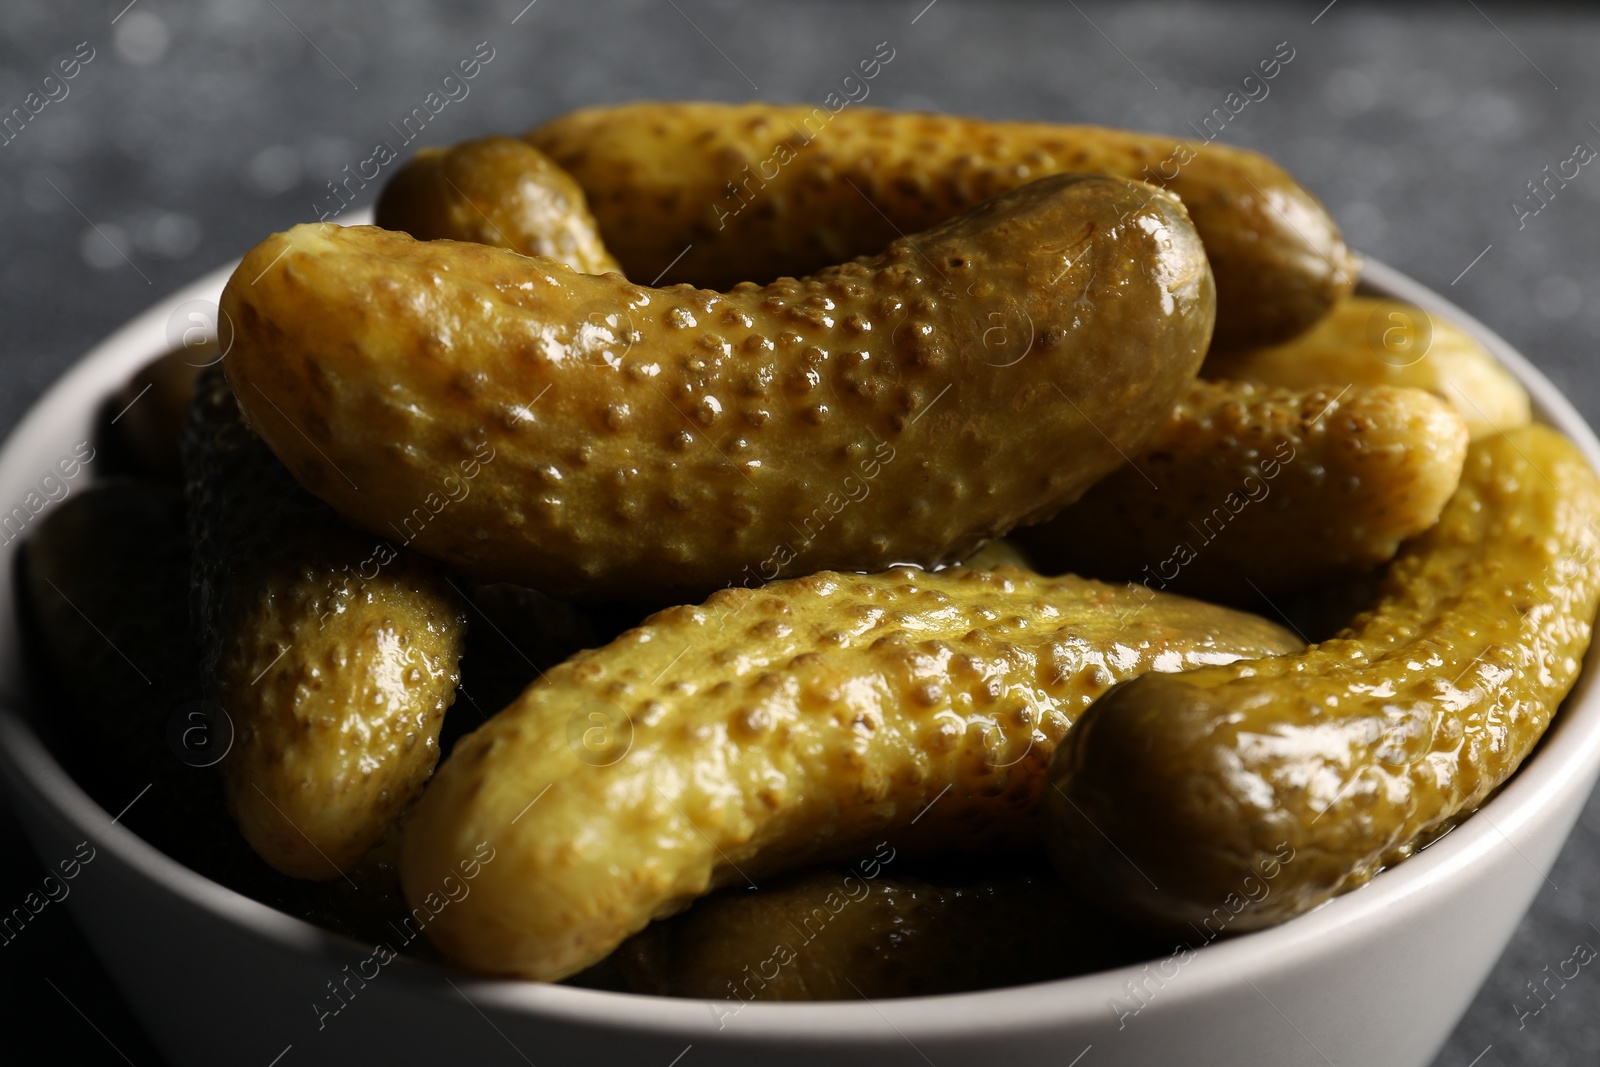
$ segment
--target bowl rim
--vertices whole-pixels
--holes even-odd
[[[487,978],[401,955],[385,968],[392,981],[421,995],[455,999],[536,1020],[703,1041],[810,1043],[855,1038],[881,1042],[888,1027],[910,1042],[913,1035],[978,1037],[1106,1016],[1106,1004],[1146,967],[1145,962],[1063,979],[983,991],[877,1000],[792,1003],[721,1001],[614,992],[512,979]],[[1444,838],[1360,888],[1282,925],[1205,945],[1189,966],[1211,976],[1173,990],[1174,1001],[1198,997],[1208,990],[1280,968],[1309,952],[1327,952],[1362,936],[1363,927],[1382,911],[1387,917],[1428,907],[1459,871],[1498,859],[1527,861],[1513,840],[1576,788],[1588,789],[1600,767],[1600,691],[1588,687],[1597,653],[1592,647],[1583,672],[1544,742],[1499,792]],[[86,794],[54,759],[21,712],[22,698],[0,677],[0,770],[31,791],[52,813],[149,883],[277,951],[311,959],[333,971],[370,955],[371,948],[255,901],[182,865],[116,822]],[[86,395],[97,403],[145,360],[161,354],[169,315],[176,306],[195,299],[215,301],[234,263],[205,275],[129,321],[82,357],[37,400],[0,447],[0,484],[8,484],[26,442],[60,435],[55,426],[81,423]],[[1378,261],[1365,261],[1361,291],[1408,302],[1454,322],[1478,339],[1528,389],[1537,419],[1564,432],[1600,471],[1600,441],[1558,388],[1508,343],[1441,295]],[[8,667],[14,666],[16,651],[0,650]],[[742,1017],[736,1028],[724,1028],[733,1014]]]

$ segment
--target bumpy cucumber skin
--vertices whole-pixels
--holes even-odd
[[[1204,253],[1179,201],[1157,190],[1112,178],[1059,176],[1025,186],[869,259],[726,294],[681,288],[653,289],[480,245],[420,241],[374,228],[303,225],[269,239],[246,256],[221,300],[237,332],[226,368],[248,418],[301,482],[355,523],[382,533],[416,529],[414,546],[485,581],[509,581],[569,599],[691,598],[721,587],[832,568],[871,571],[900,563],[931,565],[957,560],[1019,523],[1052,514],[1143,444],[1193,377],[1209,340],[1214,298]],[[603,304],[614,326],[594,323]]]
[[[720,1009],[732,1015],[749,1000],[810,1001],[872,999],[972,991],[1068,977],[1159,955],[1165,947],[1141,937],[1076,898],[1052,872],[1008,872],[955,883],[887,872],[896,855],[887,843],[852,868],[812,870],[759,889],[731,888],[701,901],[684,914],[651,926],[619,948],[616,958],[629,988],[635,992],[730,1002]]]
[[[33,632],[56,681],[70,698],[66,706],[46,700],[37,707],[50,716],[40,724],[55,752],[83,788],[124,825],[167,854],[209,878],[285,912],[368,943],[394,935],[384,921],[406,919],[396,874],[398,835],[389,849],[376,849],[359,867],[347,869],[352,881],[306,882],[270,870],[245,842],[228,812],[220,766],[185,763],[183,754],[201,762],[215,757],[228,739],[226,723],[207,722],[196,714],[201,690],[199,657],[189,618],[191,572],[182,494],[167,484],[115,478],[79,490],[47,514],[24,548],[24,571]],[[191,730],[204,730],[209,752]]]
[[[1114,682],[1148,670],[1174,670],[1299,649],[1298,638],[1259,617],[1169,595],[1147,604],[1126,589],[999,566],[930,573],[904,567],[875,575],[820,574],[750,590],[724,590],[703,604],[664,610],[602,649],[580,652],[524,691],[518,701],[458,743],[407,820],[401,879],[409,901],[438,913],[426,930],[446,955],[477,971],[553,981],[594,963],[653,918],[670,915],[710,889],[816,863],[864,855],[890,832],[906,848],[999,848],[1037,842],[1037,806],[1050,754],[1081,710]],[[463,864],[484,858],[467,896],[437,907]]]
[[[526,138],[573,175],[586,192],[607,245],[634,277],[653,278],[668,267],[667,279],[713,288],[806,272],[880,248],[895,236],[931,227],[988,198],[1049,173],[1094,172],[1160,184],[1184,201],[1204,242],[1217,282],[1217,348],[1233,348],[1282,342],[1311,326],[1354,286],[1360,266],[1324,207],[1279,166],[1260,154],[1222,145],[1098,127],[991,121],[852,106],[840,111],[766,104],[642,103],[577,110],[533,130]]]
[[[464,606],[439,566],[357,531],[300,487],[244,421],[219,366],[202,376],[185,433],[184,449],[194,594],[206,695],[228,712],[237,735],[225,765],[229,802],[246,839],[269,864],[288,875],[326,880],[350,871],[389,831],[435,767],[441,719],[454,698],[465,627]]]
[[[1155,926],[1182,930],[1225,915],[1230,933],[1284,921],[1364,882],[1478,805],[1511,775],[1536,744],[1580,671],[1600,595],[1600,481],[1573,444],[1548,427],[1529,426],[1473,443],[1461,483],[1435,528],[1409,543],[1386,575],[1377,604],[1339,636],[1296,655],[1131,681],[1107,694],[1085,715],[1056,756],[1045,795],[1051,850],[1063,875],[1099,904]]]
[[[1459,482],[1469,439],[1463,420],[1447,403],[1419,389],[1351,386],[1289,390],[1228,381],[1194,383],[1142,457],[1094,485],[1083,498],[1046,523],[1015,531],[1013,536],[1049,572],[1065,571],[1144,583],[1151,587],[1239,603],[1365,573],[1394,557],[1402,542],[1433,525]]]
[[[1424,389],[1454,406],[1465,421],[1472,439],[1526,425],[1531,421],[1531,403],[1526,389],[1471,335],[1450,321],[1393,300],[1351,295],[1305,333],[1283,345],[1210,355],[1201,373],[1206,378],[1243,380],[1295,389],[1384,385]]]
[[[382,228],[405,232],[419,240],[450,239],[498,246],[563,262],[582,273],[601,274],[621,269],[600,240],[596,223],[576,182],[544,154],[525,142],[508,137],[489,137],[446,148],[422,148],[385,186],[376,206],[375,223]]]

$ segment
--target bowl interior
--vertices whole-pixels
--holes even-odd
[[[1202,950],[1212,982],[1240,979],[1315,946],[1358,937],[1362,928],[1381,912],[1427,905],[1458,871],[1505,856],[1512,841],[1560,798],[1589,786],[1600,766],[1600,698],[1591,698],[1593,648],[1585,671],[1541,747],[1477,816],[1427,849],[1360,889],[1279,927],[1212,944]],[[14,553],[27,536],[25,530],[0,534],[0,767],[84,835],[144,877],[184,901],[288,952],[324,957],[331,973],[366,956],[371,949],[288,916],[209,880],[170,859],[110,819],[59,767],[21,714],[25,697],[14,588]],[[1138,970],[1136,966],[1038,984],[983,992],[865,1003],[749,1003],[740,1010],[768,1038],[804,1040],[824,1019],[831,1034],[880,1034],[885,1020],[909,1034],[986,1029],[998,1033],[1044,1014],[1098,1016]],[[24,501],[56,458],[89,435],[95,408],[141,364],[169,349],[169,320],[192,301],[216,301],[232,266],[205,276],[147,311],[99,345],[41,398],[0,451],[0,502]],[[390,967],[393,979],[450,998],[460,986],[478,1003],[527,1014],[679,1033],[688,1041],[717,1030],[717,1019],[702,1002],[463,976],[416,961],[403,958]],[[1600,470],[1600,443],[1562,394],[1519,353],[1446,299],[1380,263],[1367,261],[1362,290],[1410,302],[1460,323],[1482,341],[1531,392],[1537,419],[1565,432]]]

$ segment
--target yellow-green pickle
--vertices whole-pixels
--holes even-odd
[[[521,253],[556,259],[587,275],[622,271],[600,240],[596,224],[575,181],[540,151],[519,139],[491,137],[447,148],[423,148],[386,184],[375,208],[375,223],[383,229],[405,232],[420,240],[451,239],[510,248]],[[521,240],[513,245],[511,234]]]
[[[1511,775],[1539,740],[1580,670],[1600,598],[1600,480],[1575,446],[1549,427],[1531,426],[1483,438],[1470,447],[1461,484],[1435,527],[1408,544],[1385,577],[1376,603],[1338,636],[1294,655],[1134,680],[1106,695],[1083,718],[1055,759],[1045,797],[1051,846],[1063,875],[1105,908],[1179,931],[1227,909],[1232,932],[1278,923],[1355,887],[1479,804]]]
[[[402,853],[403,886],[413,904],[425,902],[461,865],[486,856],[467,896],[437,914],[427,934],[448,956],[481,972],[558,980],[596,962],[653,918],[670,914],[711,889],[858,853],[893,831],[897,843],[956,851],[1038,846],[1037,807],[1050,754],[1085,706],[1116,681],[1150,670],[1170,671],[1300,650],[1298,638],[1260,617],[1161,593],[1152,603],[1125,588],[999,566],[926,572],[906,567],[870,576],[833,573],[718,593],[702,605],[666,609],[605,647],[576,654],[532,685],[510,706],[456,745],[407,821]]]
[[[229,802],[246,838],[268,863],[287,874],[325,880],[339,877],[382,840],[423,785],[437,760],[440,721],[454,699],[466,620],[459,594],[441,568],[380,538],[358,532],[302,489],[244,422],[220,368],[209,369],[199,385],[184,444],[195,603],[206,695],[230,716],[237,736],[225,764]]]
[[[680,916],[650,926],[618,949],[617,964],[632,991],[729,1002],[720,1014],[736,1014],[741,1003],[758,1000],[857,1000],[971,991],[1067,977],[1159,955],[1163,947],[1077,899],[1053,872],[1022,868],[957,879],[888,873],[897,856],[886,842],[854,867],[817,869],[782,878],[753,891],[745,887],[727,889],[702,900]]]
[[[1145,453],[1106,478],[1052,520],[1017,531],[1013,536],[1050,572],[1066,571],[1134,581],[1148,587],[1238,602],[1359,575],[1392,558],[1404,540],[1432,527],[1460,479],[1469,436],[1460,416],[1445,402],[1419,389],[1382,386],[1293,390],[1235,382],[1194,382]]]
[[[1072,175],[1044,179],[1002,195],[924,233],[895,240],[878,256],[730,292],[636,286],[617,275],[582,275],[555,261],[475,244],[421,241],[369,227],[300,225],[252,249],[225,288],[221,306],[237,330],[226,371],[249,421],[304,485],[355,524],[386,536],[404,528],[415,547],[483,581],[512,581],[558,597],[699,599],[714,589],[838,567],[863,570],[954,562],[1012,527],[1056,512],[1151,436],[1197,371],[1210,338],[1215,296],[1204,252],[1182,205],[1170,194],[1118,178]]]
[[[182,496],[167,484],[114,478],[81,490],[51,510],[24,549],[25,635],[51,669],[40,685],[61,687],[65,700],[46,688],[39,703],[51,713],[38,724],[57,756],[110,815],[167,854],[211,879],[293,915],[366,942],[391,936],[389,924],[406,916],[396,874],[398,840],[379,848],[346,871],[350,878],[318,883],[291,878],[269,868],[249,847],[229,814],[219,764],[234,741],[229,722],[202,703],[199,658],[189,619],[190,569]]]
[[[585,191],[608,246],[631,273],[718,288],[808,271],[877,249],[894,237],[938,224],[983,200],[1047,175],[1072,171],[1106,174],[1160,185],[1183,200],[1194,220],[1217,278],[1219,346],[1271,344],[1295,336],[1325,314],[1356,282],[1357,263],[1322,204],[1270,159],[1233,147],[1100,127],[993,121],[854,106],[833,114],[820,108],[766,104],[637,103],[577,110],[530,131],[526,138],[570,172]]]
[[[1338,304],[1309,330],[1284,344],[1257,349],[1210,353],[1201,374],[1206,378],[1235,379],[1297,390],[1321,386],[1392,386],[1425,389],[1456,408],[1473,439],[1528,424],[1532,417],[1527,389],[1470,334],[1449,320],[1395,300],[1353,295]]]
[[[297,225],[250,250],[220,296],[225,336],[153,359],[101,405],[97,476],[36,521],[20,554],[19,599],[40,733],[91,797],[160,849],[209,878],[360,942],[489,975],[706,1001],[720,1026],[752,1001],[869,1001],[1020,986],[1169,957],[1293,918],[1369,881],[1468,818],[1529,759],[1579,675],[1600,602],[1600,479],[1575,443],[1533,420],[1528,391],[1468,330],[1396,300],[1352,295],[1359,263],[1316,198],[1268,158],[1222,145],[1093,127],[763,104],[642,103],[577,110],[527,133],[420,150],[383,188],[373,226]]]

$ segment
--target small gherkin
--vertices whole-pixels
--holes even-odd
[[[412,905],[426,905],[469,868],[472,891],[435,916],[426,933],[449,958],[480,972],[554,981],[592,965],[652,919],[672,914],[712,888],[869,852],[878,841],[947,852],[1037,845],[1039,800],[1051,754],[1086,707],[1116,682],[1150,671],[1174,671],[1300,650],[1296,636],[1258,616],[1167,594],[1136,595],[1132,590],[1074,577],[1050,578],[1000,564],[929,572],[905,567],[868,575],[825,572],[752,590],[722,590],[701,605],[664,609],[602,648],[577,653],[525,689],[517,701],[457,744],[407,821],[401,861],[402,887]]]
[[[231,717],[236,737],[225,764],[230,805],[247,840],[271,866],[297,877],[329,880],[350,869],[389,832],[434,769],[442,718],[455,697],[466,621],[464,603],[440,565],[358,531],[298,485],[263,441],[245,424],[219,364],[199,381],[183,444],[194,595],[205,693]]]
[[[221,306],[236,328],[226,370],[248,419],[305,487],[362,528],[415,530],[415,546],[480,581],[515,582],[561,598],[697,600],[716,588],[815,572],[954,563],[991,538],[1058,511],[1150,438],[1197,371],[1210,338],[1215,304],[1210,266],[1182,203],[1157,188],[1108,176],[1072,174],[1031,181],[882,251],[802,278],[740,284],[725,292],[637,285],[616,274],[584,275],[555,260],[477,244],[418,240],[379,228],[305,224],[269,238],[248,253],[224,290]]]
[[[1580,673],[1600,600],[1600,480],[1577,446],[1549,427],[1534,424],[1475,441],[1469,448],[1461,483],[1435,526],[1407,544],[1383,578],[1375,604],[1336,636],[1294,655],[1208,667],[1175,677],[1142,676],[1107,694],[1083,717],[1055,759],[1045,797],[1050,843],[1061,872],[1093,901],[1152,926],[1175,931],[1225,920],[1232,931],[1253,930],[1291,918],[1364,883],[1473,811],[1512,775],[1537,744]]]

